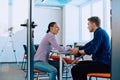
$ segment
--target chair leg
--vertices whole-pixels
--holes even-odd
[[[96,76],[96,80],[99,80],[97,78]]]
[[[23,58],[21,66],[21,70],[23,70],[24,58]]]
[[[27,77],[28,75],[26,71],[25,76],[25,80],[27,80]]]
[[[27,68],[26,70],[27,64],[27,63],[28,62],[24,61],[24,69],[26,72]]]
[[[39,73],[37,73],[37,80],[39,80]]]
[[[26,71],[26,65],[27,67],[26,59],[23,59],[21,66],[21,70],[22,70]]]
[[[92,78],[93,77],[89,76],[89,80],[92,80]]]
[[[37,79],[38,80],[39,80],[38,76]]]
[[[92,80],[92,76],[91,77],[90,75],[89,80]],[[98,80],[97,77],[96,78],[95,76],[96,80]]]

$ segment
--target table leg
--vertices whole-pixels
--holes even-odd
[[[60,80],[62,80],[62,56],[64,55],[60,54],[60,73],[59,77],[60,75]]]

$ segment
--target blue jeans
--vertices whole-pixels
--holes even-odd
[[[59,61],[52,60],[48,60],[48,63],[55,67],[57,70],[57,79],[60,80],[59,78],[60,74],[59,75],[60,71],[60,66]],[[64,67],[64,64],[61,66]],[[63,71],[63,70],[62,69],[62,71]]]
[[[57,70],[56,68],[48,63],[40,61],[35,61],[34,64],[34,68],[42,71],[50,73],[49,74],[49,80],[56,80]]]

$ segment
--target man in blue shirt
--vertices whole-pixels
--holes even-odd
[[[77,48],[76,48],[71,51],[73,55],[77,56],[80,55],[84,55],[84,54],[88,55],[92,55],[92,60],[90,61],[81,61],[76,65],[72,68],[71,72],[72,74],[73,80],[87,80],[87,74],[90,73],[108,73],[110,72],[111,58],[111,50],[109,37],[105,30],[103,30],[100,26],[100,19],[97,17],[92,17],[88,18],[88,28],[90,32],[94,32],[94,38],[84,46]]]

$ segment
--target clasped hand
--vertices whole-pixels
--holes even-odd
[[[71,55],[77,56],[78,54],[82,54],[80,55],[85,54],[85,51],[83,50],[79,50],[79,48],[74,48],[72,49],[73,48],[70,49]]]

